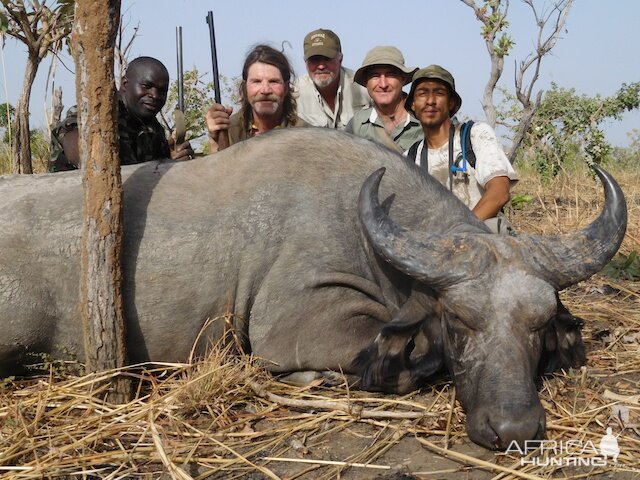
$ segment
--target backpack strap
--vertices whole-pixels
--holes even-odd
[[[474,123],[472,120],[464,123],[455,125],[455,129],[452,129],[450,133],[449,144],[449,169],[450,177],[457,172],[467,172],[467,164],[475,169],[476,159],[471,140],[471,129]],[[454,163],[453,159],[453,136],[451,132],[456,130],[459,132],[461,153]]]
[[[407,158],[411,160],[414,164],[416,159],[417,153],[417,151],[422,140],[418,140],[413,144],[410,147],[407,152]]]
[[[461,124],[457,122],[453,122],[453,127],[450,131],[449,142],[449,188],[452,189],[453,173],[459,170],[466,170],[466,163],[475,169],[476,159],[471,140],[471,129],[475,122],[470,120]],[[426,172],[428,172],[428,148],[426,145],[426,140],[418,140],[418,141],[411,145],[407,152],[407,156],[411,161],[415,163],[419,146],[421,142],[425,141],[425,146],[421,151],[420,167]],[[453,163],[453,141],[455,130],[459,130],[461,149],[463,167],[459,167]]]
[[[411,160],[415,164],[418,149],[423,141],[424,145],[421,152],[420,161],[420,169],[426,173],[428,173],[428,147],[426,143],[426,139],[415,141],[407,151],[407,158]]]
[[[462,124],[461,129],[461,146],[463,161],[466,159],[467,163],[475,170],[476,158],[471,141],[471,129],[474,123],[472,120],[470,120]]]

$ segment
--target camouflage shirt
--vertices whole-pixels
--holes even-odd
[[[159,159],[170,158],[170,151],[163,127],[155,118],[148,124],[143,123],[138,119],[129,114],[124,104],[119,100],[118,122],[119,130],[120,158],[122,165],[135,164]],[[78,128],[77,109],[74,105],[67,112],[66,118],[55,125],[51,132],[52,152],[48,167],[49,172],[56,172],[78,169],[65,156],[62,146],[62,140],[65,134]]]

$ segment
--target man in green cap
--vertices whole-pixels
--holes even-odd
[[[370,106],[371,102],[365,88],[353,82],[353,71],[342,67],[342,61],[343,57],[340,39],[333,31],[326,29],[318,29],[307,34],[304,40],[304,58],[308,74],[298,78],[296,85],[296,90],[299,96],[297,100],[299,116],[311,125],[336,129],[344,129],[356,110]]]
[[[367,53],[362,65],[355,73],[354,78],[355,82],[365,87],[373,102],[373,106],[356,112],[348,124],[345,130],[350,133],[379,143],[402,153],[417,141],[423,138],[422,125],[406,110],[404,102],[406,95],[403,91],[403,86],[411,82],[412,75],[418,68],[405,67],[403,55],[400,50],[392,46],[376,46]]]
[[[462,151],[460,125],[452,119],[461,106],[462,99],[456,91],[454,79],[450,72],[438,65],[432,65],[417,71],[414,75],[410,91],[405,101],[405,108],[412,112],[421,123],[424,137],[410,152],[416,152],[413,160],[430,174],[447,187],[496,233],[503,233],[502,222],[497,216],[501,209],[510,200],[510,187],[518,180],[518,176],[508,160],[492,128],[487,123],[477,122],[472,125],[470,131],[471,146],[475,157],[475,166],[462,160]]]

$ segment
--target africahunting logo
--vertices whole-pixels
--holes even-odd
[[[514,440],[505,452],[506,455],[520,454],[520,466],[531,465],[541,467],[549,466],[558,467],[603,467],[617,463],[617,459],[620,452],[617,437],[613,435],[611,427],[608,427],[597,448],[591,440],[532,440],[526,441],[523,448]]]

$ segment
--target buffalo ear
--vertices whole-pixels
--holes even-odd
[[[577,368],[586,364],[585,346],[582,340],[581,331],[584,321],[582,318],[572,315],[557,296],[558,305],[556,314],[550,321],[546,331],[544,333],[542,354],[538,369],[539,374],[548,374],[562,369]]]
[[[423,386],[428,378],[442,368],[443,364],[442,343],[439,320],[436,316],[429,315],[420,322],[408,323],[392,322],[384,326],[371,344],[359,353],[352,364],[352,369],[360,375],[359,387],[365,390],[404,394]]]

